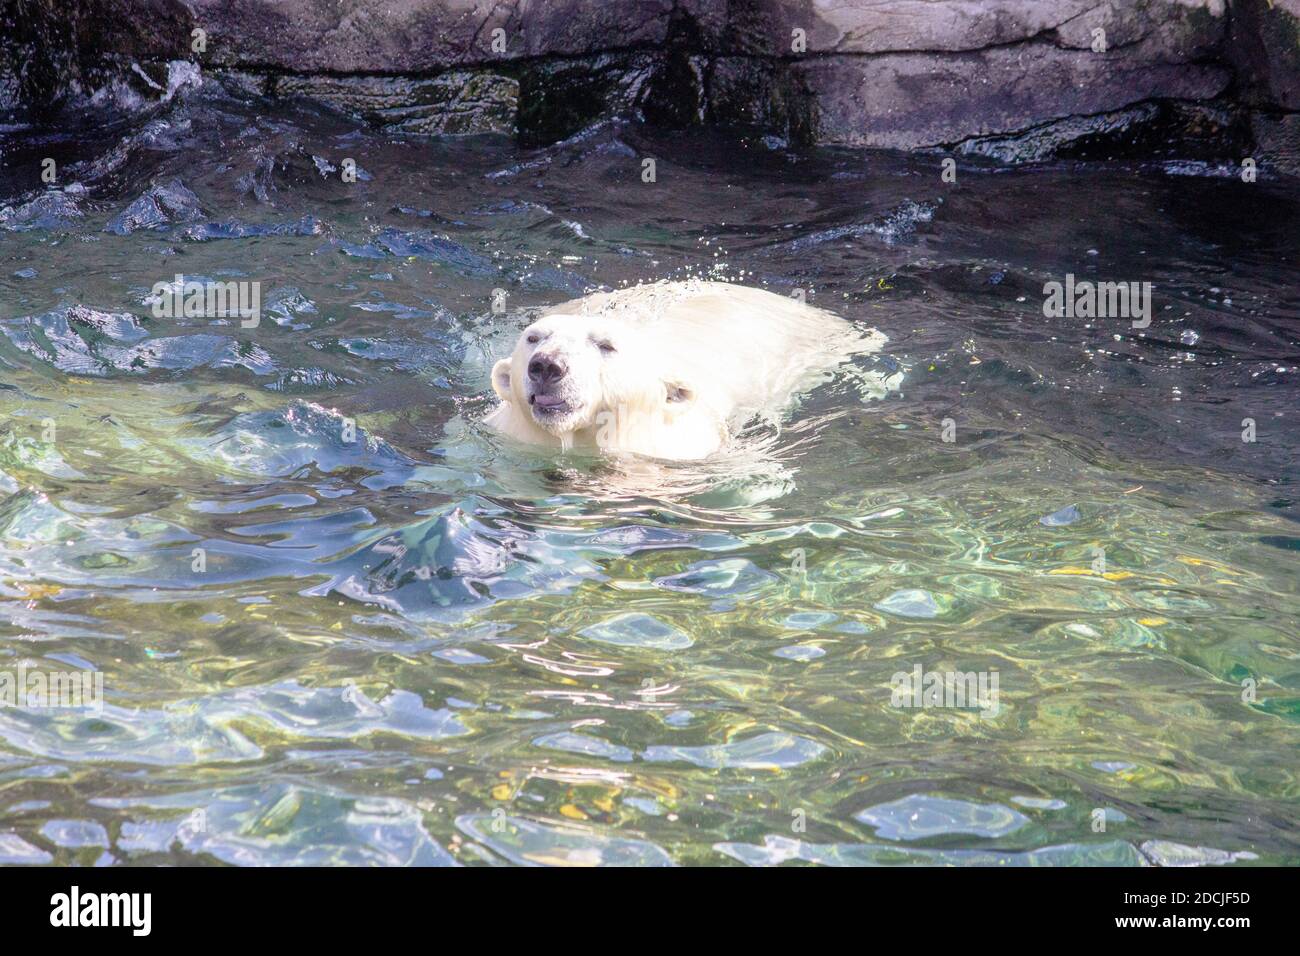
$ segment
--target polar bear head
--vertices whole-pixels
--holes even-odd
[[[500,399],[513,407],[516,427],[525,421],[567,445],[576,433],[589,431],[633,433],[634,444],[651,445],[654,434],[688,416],[697,403],[697,386],[675,373],[671,351],[663,341],[634,324],[606,316],[551,314],[541,318],[523,330],[510,357],[497,362],[492,371],[493,388]],[[593,435],[592,442],[607,447],[629,443]]]

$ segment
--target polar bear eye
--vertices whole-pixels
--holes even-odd
[[[613,343],[608,340],[602,340],[596,343],[600,351],[605,354],[614,354],[617,350]]]
[[[526,342],[529,344],[536,344],[540,341],[540,337],[535,333],[526,336]]]

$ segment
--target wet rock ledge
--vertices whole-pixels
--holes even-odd
[[[306,97],[396,131],[421,134],[512,133],[529,143],[555,142],[610,114],[633,114],[666,126],[706,124],[754,129],[794,144],[822,143],[910,149],[944,148],[1015,163],[1059,157],[1156,156],[1231,159],[1249,155],[1296,172],[1300,162],[1300,0],[568,0],[0,0],[0,111],[39,118],[100,92],[132,87],[145,97],[167,88],[170,61],[191,61],[236,93],[274,97]]]

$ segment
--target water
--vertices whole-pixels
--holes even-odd
[[[1229,168],[1173,166],[962,167],[956,185],[940,181],[938,157],[816,150],[608,124],[539,152],[491,138],[442,142],[384,137],[306,108],[242,105],[209,86],[103,129],[5,133],[0,259],[0,669],[103,673],[103,711],[0,709],[0,862],[118,863],[1180,863],[1295,863],[1300,723],[1296,499],[1300,213],[1293,181],[1239,182]],[[648,490],[601,461],[547,457],[502,444],[475,424],[492,405],[486,372],[532,311],[588,288],[694,275],[791,290],[891,338],[879,359],[816,390],[780,427],[754,439],[762,459],[680,468]],[[1153,323],[1043,317],[1043,284],[1066,276],[1155,283]],[[150,289],[177,276],[262,283],[262,323],[152,315]],[[916,669],[997,676],[997,709],[892,706],[891,679]],[[43,156],[56,158],[64,189],[31,200]],[[861,388],[865,374],[903,375],[887,395]],[[640,179],[645,156],[657,157],[657,183]],[[508,292],[506,315],[491,313],[493,289]],[[358,182],[339,180],[345,158],[357,161]]]

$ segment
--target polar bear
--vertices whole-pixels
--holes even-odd
[[[488,426],[519,441],[564,449],[580,448],[680,461],[704,459],[725,447],[733,430],[757,413],[778,411],[799,392],[821,380],[856,354],[878,350],[887,338],[876,330],[861,331],[829,312],[765,290],[728,283],[696,280],[647,284],[573,300],[547,310],[520,334],[511,356],[494,364],[491,382],[501,404],[484,419]]]

